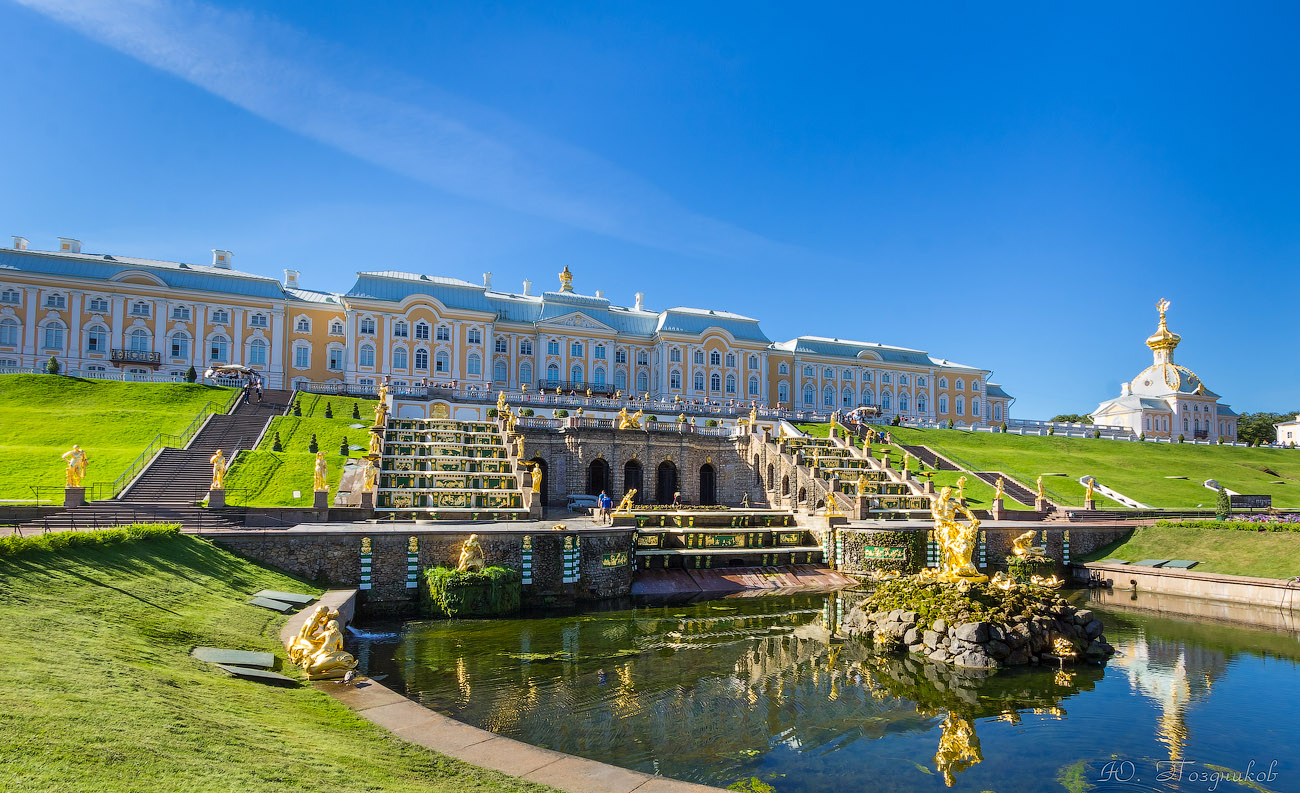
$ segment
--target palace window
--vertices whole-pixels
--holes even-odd
[[[759,395],[759,379],[755,376],[750,376],[748,383],[748,395],[755,397]]]
[[[359,326],[359,334],[370,334],[372,335],[376,333],[376,322],[374,318],[368,317],[360,319]]]
[[[581,342],[577,341],[572,341],[570,348],[570,357],[579,358],[583,356],[583,346]]]
[[[223,335],[219,334],[211,337],[209,344],[209,361],[213,362],[224,363],[229,361],[229,340]]]
[[[560,378],[558,365],[552,363],[547,366],[547,381],[553,383],[558,382]]]
[[[872,406],[874,403],[874,398],[873,391],[868,388],[864,388],[862,392],[862,397],[861,404],[865,406]]]
[[[908,393],[900,393],[898,399],[900,412],[907,412],[909,404]]]
[[[437,341],[450,341],[450,326],[443,324],[437,326],[435,335]],[[425,324],[420,322],[417,326],[417,339],[427,339],[427,328],[424,336],[420,336],[420,325]]]
[[[60,309],[64,308],[66,304],[66,300],[64,296],[60,294],[51,294],[47,296],[46,303],[46,308],[51,308]]]
[[[703,391],[705,386],[704,374],[698,371],[694,373],[693,380],[693,386],[696,391]]]
[[[519,350],[520,355],[524,355],[528,356],[533,355],[533,342],[529,339],[524,339],[520,341]]]
[[[923,377],[917,377],[917,386],[924,389],[927,385],[927,378]]]
[[[604,345],[597,344],[594,348],[594,358],[597,360],[606,360],[606,349]]]
[[[1002,407],[1000,403],[995,403],[993,409],[993,416],[995,421],[1002,421]]]
[[[414,368],[418,371],[428,371],[429,367],[429,355],[427,350],[423,349],[417,349],[414,354]],[[448,361],[446,352],[442,351],[437,356],[435,362],[438,372],[444,372],[448,371]]]
[[[409,338],[409,326],[407,322],[403,321],[396,321],[393,326],[393,337],[398,338]]]
[[[638,392],[643,394],[648,392],[649,388],[648,383],[648,376],[646,372],[643,371],[638,373],[637,378],[637,388]],[[680,388],[680,378],[678,384],[676,387]]]
[[[257,328],[268,328],[268,319],[265,314],[255,313],[250,316],[249,321],[249,326]]]
[[[494,351],[497,353],[508,353],[509,345],[509,340],[505,337],[499,336],[494,339]]]
[[[625,349],[619,348],[615,350],[615,364],[627,364],[627,354]]]
[[[133,351],[142,352],[146,352],[150,351],[150,341],[151,337],[149,331],[142,329],[135,329],[129,335],[129,349]]]
[[[478,354],[472,354],[467,357],[466,366],[467,374],[473,376],[480,376],[482,373],[482,360]]]
[[[803,375],[806,377],[814,377],[814,372],[813,367],[806,364],[803,368]]]
[[[720,375],[715,373],[710,376],[710,390],[715,393],[720,392],[722,383]]]
[[[891,394],[887,391],[881,393],[881,406],[882,410],[889,411],[892,407],[892,399]]]
[[[615,371],[614,384],[615,389],[619,391],[624,391],[627,387],[627,379],[626,372],[620,369]]]
[[[959,378],[955,381],[954,386],[955,390],[961,391],[964,390],[964,380]]]
[[[956,415],[961,416],[965,415],[965,405],[963,396],[958,396],[955,401],[955,411]]]
[[[852,369],[845,368],[842,373],[842,378],[846,380],[854,380],[854,373]]]
[[[258,339],[254,339],[250,344],[249,348],[248,365],[266,365],[268,344],[263,340]]]
[[[583,370],[580,364],[576,364],[571,368],[570,375],[570,380],[573,385],[580,386],[583,382]]]
[[[972,398],[971,403],[971,415],[975,417],[979,417],[981,415],[980,410],[981,405],[979,399]]]
[[[834,390],[832,386],[828,384],[823,388],[823,407],[834,407]]]
[[[917,398],[917,409],[918,413],[925,414],[927,407],[927,400],[925,394],[920,394]]]
[[[806,406],[811,406],[815,404],[815,389],[810,383],[804,386],[802,394],[803,402]]]
[[[778,401],[782,403],[787,403],[789,400],[789,386],[787,382],[781,381],[778,385]]]
[[[213,324],[229,324],[230,318],[229,311],[222,309],[217,309],[212,311],[210,319]],[[299,324],[300,330],[303,326],[305,320],[300,320]],[[306,323],[307,330],[311,329],[309,323]]]
[[[525,362],[519,366],[519,380],[521,384],[526,384],[531,383],[533,376],[532,364]]]
[[[397,369],[407,369],[409,359],[407,350],[403,347],[398,346],[393,349],[392,356],[393,367]]]
[[[190,321],[191,317],[191,309],[187,306],[173,306],[171,314],[171,319],[179,321]],[[104,305],[103,309],[96,308],[93,300],[91,310],[107,311],[107,301],[101,301]]]
[[[470,344],[478,345],[482,344],[482,331],[477,328],[470,328],[467,333],[467,343]]]
[[[671,363],[680,363],[682,359],[681,349],[675,347],[670,349],[669,354],[669,359]]]
[[[891,383],[891,374],[887,372],[881,375],[881,384],[887,384]]]
[[[87,352],[103,353],[108,349],[108,332],[103,326],[97,325],[91,325],[87,331],[87,339],[86,348]],[[5,342],[3,331],[4,325],[0,323],[0,344],[16,344],[16,340],[12,342]],[[5,324],[9,324],[7,320]]]
[[[44,330],[43,347],[46,349],[61,349],[63,346],[64,332],[64,327],[60,321],[52,320],[45,326]]]
[[[867,383],[873,382],[873,373],[870,371],[865,371],[862,377],[862,382]]]
[[[980,380],[974,380],[971,382],[971,386],[970,390],[973,392],[980,392]]]
[[[332,335],[340,336],[344,335],[344,325],[341,321],[335,320],[330,323],[329,330],[329,334]]]
[[[648,365],[648,355],[643,349],[642,351],[638,351],[636,361],[638,366],[644,366]]]
[[[834,379],[834,370],[826,366],[823,370],[823,379]]]
[[[789,371],[788,365],[783,362],[779,365],[778,370],[779,374],[784,375],[788,375]]]
[[[943,389],[948,388],[948,380],[944,377],[940,377],[938,381],[938,388]],[[945,410],[942,412],[946,412],[946,408]]]
[[[0,303],[11,304],[17,305],[21,303],[21,293],[15,289],[6,289],[0,292]]]
[[[296,345],[294,348],[294,367],[300,369],[305,369],[310,368],[310,348],[305,345]]]
[[[91,312],[104,313],[108,311],[109,309],[107,300],[101,297],[90,298],[87,304],[87,310]]]
[[[758,356],[750,354],[748,361],[748,366],[751,370],[755,370],[759,368],[758,361]]]
[[[726,356],[726,366],[730,368],[735,366],[735,355],[729,352]]]
[[[680,390],[682,386],[681,372],[675,369],[670,372],[669,383],[670,388],[676,390]]]
[[[450,356],[448,352],[444,350],[440,350],[435,355],[435,372],[446,373],[450,373]],[[427,369],[427,353],[424,354],[424,362],[425,366],[421,367],[421,353],[425,351],[418,351],[416,355],[416,369]]]
[[[493,376],[493,381],[504,383],[508,380],[508,369],[505,360],[499,360],[494,361]]]
[[[359,349],[358,364],[362,367],[375,367],[375,348],[369,344],[362,344]],[[330,348],[329,367],[332,370],[341,370],[343,367],[343,361],[342,350],[338,348]]]
[[[593,372],[593,385],[598,388],[604,388],[606,380],[606,373],[604,368],[600,367],[596,367]]]
[[[558,340],[552,339],[547,341],[547,354],[552,355],[560,355],[560,345]]]
[[[901,386],[906,386],[908,383],[908,378],[906,374],[904,374],[899,376],[898,384]]]
[[[306,317],[299,317],[295,323],[295,333],[306,334],[311,332],[311,320]],[[214,322],[218,321],[218,314],[214,313],[212,318]]]
[[[845,408],[852,408],[854,405],[854,390],[850,387],[846,387],[842,390],[841,397],[841,405]]]
[[[726,378],[726,394],[735,394],[737,382],[735,376],[732,374],[728,374]]]
[[[704,353],[702,350],[695,350],[693,353],[693,363],[697,365],[703,365],[705,360]]]

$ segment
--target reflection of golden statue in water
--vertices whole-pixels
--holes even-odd
[[[65,478],[67,487],[80,487],[85,476],[88,463],[88,456],[75,443],[71,450],[61,456],[67,463]]]
[[[934,760],[936,768],[942,775],[946,786],[952,787],[955,781],[955,775],[983,761],[979,739],[970,720],[956,715],[950,712],[945,718],[942,727],[942,733]]]
[[[226,471],[227,464],[221,449],[217,449],[209,461],[212,465],[212,478],[210,490],[218,491],[224,489],[224,475]]]
[[[977,571],[971,559],[976,546],[980,521],[971,510],[952,499],[952,488],[944,486],[932,502],[932,514],[934,518],[934,534],[940,545],[940,568],[936,571],[929,574],[942,582],[981,582],[989,579]],[[957,520],[960,515],[964,515],[970,523],[964,525]]]
[[[613,513],[615,515],[631,515],[635,496],[638,490],[634,488],[625,493],[625,494]]]
[[[324,491],[328,491],[328,470],[324,452],[317,452],[314,466],[313,485],[313,489],[318,492]]]
[[[1047,554],[1042,546],[1034,546],[1030,545],[1037,535],[1037,530],[1030,530],[1016,537],[1013,541],[1012,553],[1016,556],[1022,558],[1046,558]]]
[[[471,534],[462,547],[458,563],[457,570],[462,571],[480,571],[486,566],[483,552],[475,534]]]
[[[343,635],[338,622],[338,612],[320,604],[303,625],[298,634],[290,643],[287,649],[289,659],[303,668],[308,678],[313,680],[338,678],[356,667],[357,663],[354,657],[343,649]]]

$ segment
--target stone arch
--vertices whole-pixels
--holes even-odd
[[[755,479],[755,483],[761,487],[763,483],[761,460],[758,454],[753,455],[753,471]]]
[[[807,498],[807,493],[806,489],[801,487],[798,491],[797,498],[797,503],[802,503],[806,502]]]
[[[781,486],[781,495],[784,497],[790,495],[790,484],[788,475],[784,475],[782,479]]]
[[[533,458],[530,462],[538,467],[542,474],[540,494],[540,503],[545,508],[548,504],[548,500],[549,480],[546,461],[539,455]],[[527,481],[531,484],[531,476]]]
[[[643,468],[639,460],[631,459],[624,464],[623,493],[625,494],[633,489],[637,490],[637,497],[641,499],[638,503],[646,503],[646,493],[644,489],[643,474]]]
[[[608,462],[604,458],[598,457],[591,461],[588,467],[587,490],[587,495],[597,495],[603,491],[607,492],[611,489],[610,482],[610,470]]]
[[[711,463],[706,463],[699,468],[698,504],[707,506],[717,504],[717,472]]]
[[[672,504],[674,493],[678,491],[678,478],[676,465],[671,460],[665,460],[658,465],[656,473],[656,503],[663,504]]]
[[[769,463],[767,467],[767,477],[766,486],[768,490],[773,489],[775,484],[775,469],[774,465]]]

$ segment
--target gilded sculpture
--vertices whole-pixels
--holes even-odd
[[[290,643],[287,650],[288,658],[301,667],[309,679],[315,680],[340,678],[357,666],[357,660],[343,649],[343,635],[338,620],[338,612],[320,604],[303,625],[298,634]]]
[[[625,493],[622,499],[614,510],[613,515],[617,516],[622,515],[632,515],[632,508],[637,490],[634,488]]]
[[[366,459],[363,469],[363,492],[375,492],[378,470],[373,459]]]
[[[955,782],[955,775],[983,761],[980,743],[971,720],[954,714],[950,712],[945,718],[936,754],[934,759],[936,768],[942,775],[946,786],[951,787]]]
[[[996,483],[996,488],[994,497],[994,501],[997,502],[1002,500],[1004,495],[1004,481],[1003,477],[999,476]]]
[[[1094,500],[1094,490],[1096,481],[1094,477],[1089,477],[1086,482],[1085,505]]]
[[[864,473],[860,473],[856,483],[857,493],[858,496],[863,496],[867,494],[868,490],[868,481]]]
[[[1037,491],[1036,495],[1037,499],[1044,501],[1047,499],[1045,495],[1042,475],[1039,475],[1036,481]]]
[[[505,391],[499,391],[496,406],[498,413],[503,413],[507,406],[506,398],[504,392]]]
[[[1030,545],[1037,536],[1037,530],[1030,530],[1014,538],[1012,548],[1012,554],[1022,559],[1039,559],[1048,557],[1043,547]]]
[[[212,478],[210,490],[217,491],[224,490],[224,477],[227,467],[227,462],[221,449],[217,449],[209,461],[212,465]]]
[[[317,451],[315,459],[313,477],[313,489],[317,492],[328,491],[328,469],[325,457],[324,452]]]
[[[383,448],[383,432],[372,429],[367,453],[371,456],[378,457],[382,456]]]
[[[980,521],[969,508],[952,499],[952,488],[945,486],[932,501],[932,513],[934,520],[934,535],[940,546],[940,565],[937,571],[922,573],[939,581],[952,583],[963,582],[971,583],[987,581],[988,577],[980,573],[973,564],[972,557],[977,544]],[[963,524],[957,519],[964,515],[969,523]]]
[[[965,502],[964,488],[967,478],[964,474],[956,479],[957,493],[957,499],[962,502]]]
[[[516,456],[522,460],[525,456],[525,447],[526,443],[525,438],[521,433],[516,439]]]
[[[533,493],[540,493],[542,489],[542,481],[543,477],[540,463],[533,463],[531,469],[531,488]]]
[[[471,534],[462,547],[457,567],[458,571],[481,571],[486,565],[484,554],[475,534]]]
[[[573,292],[573,276],[567,265],[566,265],[561,273],[559,273],[559,278],[562,292]]]
[[[81,486],[85,476],[89,460],[86,454],[75,443],[70,451],[63,453],[62,458],[68,463],[65,475],[66,485],[71,488]]]

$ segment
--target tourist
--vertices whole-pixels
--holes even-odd
[[[675,509],[680,509],[682,505],[681,498],[681,494],[678,490],[678,492],[674,492],[673,497],[672,507]]]
[[[606,492],[602,490],[598,497],[599,516],[599,520],[602,525],[606,523],[606,518],[612,525],[612,512],[613,502]]]

